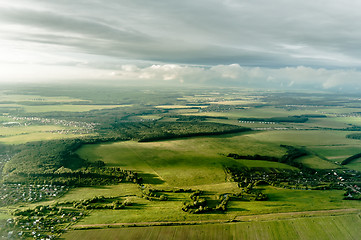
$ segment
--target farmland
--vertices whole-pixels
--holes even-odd
[[[184,89],[180,91],[164,88],[128,88],[97,86],[65,88],[25,86],[21,88],[11,88],[0,93],[0,138],[2,151],[0,155],[2,201],[5,205],[0,207],[0,224],[10,231],[23,231],[26,236],[33,231],[25,225],[39,213],[44,219],[56,219],[58,212],[69,216],[51,232],[44,222],[39,224],[41,236],[63,237],[67,239],[85,238],[94,239],[122,236],[132,239],[141,237],[147,239],[175,239],[198,236],[202,239],[223,239],[243,237],[249,239],[314,239],[315,234],[322,239],[354,239],[360,224],[360,159],[341,165],[346,158],[361,153],[361,141],[346,136],[361,132],[360,98],[324,93],[296,93],[225,89]],[[162,225],[187,225],[193,226],[157,226]],[[64,235],[64,225],[70,225]],[[14,215],[14,220],[4,221]],[[17,188],[19,193],[11,193]]]
[[[258,221],[237,223],[219,224],[213,224],[194,226],[151,227],[137,228],[121,228],[94,230],[78,230],[70,232],[63,236],[67,239],[77,239],[85,237],[88,239],[108,239],[112,238],[133,239],[226,239],[313,239],[356,239],[360,236],[358,230],[361,223],[359,215],[355,215],[318,217],[306,218],[298,218],[285,220],[269,221]]]

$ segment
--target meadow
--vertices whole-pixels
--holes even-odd
[[[235,183],[227,182],[223,167],[226,165],[248,167],[279,168],[294,169],[289,166],[281,163],[253,160],[232,159],[224,156],[231,152],[245,155],[259,153],[272,156],[282,156],[286,151],[278,146],[283,143],[281,132],[273,131],[264,136],[263,132],[235,134],[213,137],[200,137],[144,143],[132,141],[127,141],[105,144],[85,145],[76,152],[83,158],[91,161],[102,160],[106,165],[128,169],[135,170],[141,173],[149,184],[158,189],[187,188],[203,190],[212,198],[222,193],[233,193],[239,191]],[[361,208],[360,203],[356,202],[343,201],[342,191],[310,191],[283,189],[272,187],[263,187],[263,191],[269,196],[269,200],[264,202],[257,202],[231,201],[227,213],[222,214],[190,215],[181,211],[181,203],[187,200],[188,194],[178,193],[166,193],[170,201],[162,202],[150,202],[139,197],[140,192],[135,190],[133,200],[136,204],[132,207],[122,210],[123,214],[107,210],[95,211],[78,224],[89,224],[129,222],[185,221],[227,219],[231,219],[235,216],[269,213],[303,211],[326,209],[351,208]],[[313,155],[304,157],[299,160],[313,167],[323,169],[338,168],[339,166]],[[308,143],[310,147],[319,142],[314,133],[307,130],[302,140],[296,139],[297,143]],[[329,142],[331,145],[348,139],[340,137]],[[295,136],[301,136],[294,132]]]
[[[187,200],[189,194],[183,193],[166,193],[170,200],[163,202],[146,200],[140,197],[140,191],[133,192],[132,196],[127,195],[135,205],[124,209],[116,211],[112,210],[93,210],[90,214],[75,225],[74,227],[85,225],[94,226],[98,224],[130,223],[147,222],[177,222],[219,220],[228,221],[246,216],[255,216],[261,214],[285,213],[340,209],[361,209],[361,204],[356,201],[343,201],[342,191],[311,191],[283,189],[271,187],[265,187],[264,192],[269,195],[269,200],[256,202],[252,201],[231,201],[228,206],[228,211],[223,213],[191,214],[181,211],[182,202]],[[200,189],[213,189],[206,192],[206,196],[211,199],[221,193],[228,193],[237,192],[236,186],[225,184],[205,185],[194,187]],[[91,193],[95,193],[99,190],[95,189]],[[124,193],[119,196],[125,196]]]
[[[77,153],[83,158],[92,161],[100,160],[105,162],[109,166],[115,166],[137,171],[144,175],[149,183],[163,183],[170,186],[177,187],[184,187],[196,185],[221,183],[224,182],[225,176],[223,165],[234,165],[250,167],[254,167],[293,168],[287,165],[279,163],[262,161],[236,160],[226,157],[229,153],[233,152],[245,154],[253,154],[261,151],[264,155],[277,156],[281,156],[286,152],[276,144],[264,144],[256,141],[252,141],[247,134],[236,134],[216,137],[197,137],[184,139],[142,143],[131,141],[127,141],[107,144],[87,145],[78,150]]]
[[[344,190],[301,190],[293,186],[287,187],[264,185],[255,186],[253,190],[268,195],[266,202],[235,198],[228,202],[226,211],[213,211],[197,214],[182,211],[183,202],[190,201],[191,191],[202,190],[202,196],[211,205],[216,205],[220,196],[242,194],[245,190],[226,171],[227,167],[242,169],[258,169],[262,171],[301,171],[297,167],[276,161],[237,159],[226,156],[231,153],[246,156],[266,156],[280,159],[289,152],[282,144],[307,151],[307,155],[299,157],[294,162],[318,171],[347,170],[361,170],[361,160],[357,159],[346,165],[339,164],[346,158],[361,152],[360,140],[345,138],[348,134],[357,132],[361,126],[360,107],[358,101],[346,96],[317,93],[289,93],[278,91],[273,92],[226,89],[184,89],[180,91],[153,88],[145,89],[134,88],[78,86],[71,89],[63,86],[58,89],[30,87],[0,92],[0,142],[10,145],[20,145],[27,142],[72,138],[80,139],[85,142],[74,152],[92,167],[97,164],[134,171],[144,179],[142,184],[129,182],[112,185],[73,187],[64,195],[50,201],[24,203],[0,208],[0,222],[9,217],[9,213],[16,209],[35,208],[40,205],[52,206],[61,203],[82,201],[102,196],[132,203],[121,209],[92,209],[86,211],[86,216],[72,225],[67,233],[62,236],[66,239],[107,239],[112,238],[133,239],[137,238],[146,239],[250,239],[357,239],[360,220],[361,201],[344,200]],[[158,141],[138,142],[140,136],[146,131],[149,136],[170,132],[172,126],[201,126],[210,122],[249,127],[251,131],[213,136],[184,137]],[[306,122],[277,122],[270,124],[265,121],[240,121],[239,118],[264,118],[298,116],[310,115]],[[144,196],[143,188],[149,188],[166,196],[167,201],[147,200]],[[205,224],[190,226],[150,226],[160,224],[197,224],[201,221]],[[37,124],[28,125],[31,117],[39,117]],[[18,117],[14,126],[6,126],[12,121],[9,117]],[[61,168],[63,174],[70,174],[72,170]],[[323,216],[309,212],[324,210]],[[97,227],[110,229],[77,230]],[[333,210],[341,211],[340,215],[333,216]],[[133,228],[131,224],[148,226]],[[180,189],[188,189],[188,192],[176,192]],[[306,217],[301,216],[296,212],[302,212]],[[311,115],[325,115],[318,118]]]
[[[87,102],[87,100],[82,99],[78,98],[74,98],[66,96],[47,96],[41,95],[21,94],[17,94],[16,92],[8,91],[0,91],[0,103],[5,102],[22,102],[43,103],[47,103],[51,102],[58,103],[81,102]]]
[[[27,126],[21,125],[23,126],[16,126],[8,127],[0,126],[0,142],[7,144],[19,144],[36,141],[45,140],[49,140],[70,138],[74,138],[83,136],[85,134],[75,134],[71,132],[81,130],[81,128],[73,127],[68,127],[56,125],[39,125]]]
[[[75,104],[77,105],[69,104],[58,104],[54,105],[50,104],[40,105],[32,105],[10,104],[0,104],[0,108],[4,107],[17,109],[19,111],[24,110],[25,112],[32,113],[58,112],[85,112],[93,110],[106,109],[110,109],[122,107],[129,107],[132,105],[93,105]]]

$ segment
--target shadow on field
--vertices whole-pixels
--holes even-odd
[[[271,201],[280,201],[285,199],[285,197],[278,194],[268,194],[268,200]]]
[[[93,186],[89,186],[89,188],[100,189],[112,189],[112,187],[111,186],[103,185],[97,185]]]
[[[126,208],[129,209],[137,210],[144,209],[147,205],[148,204],[139,203],[132,203],[132,205]]]
[[[250,211],[250,210],[242,208],[238,208],[236,207],[234,208],[228,208],[227,210],[228,212],[237,211],[237,212],[240,211]]]
[[[157,176],[157,175],[149,173],[142,173],[138,174],[143,178],[143,182],[147,184],[162,184],[166,181],[164,181]]]

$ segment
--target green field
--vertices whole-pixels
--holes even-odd
[[[102,160],[109,166],[117,166],[143,173],[150,183],[163,183],[169,186],[178,187],[221,183],[224,182],[225,176],[223,168],[224,165],[228,166],[235,165],[239,166],[256,167],[293,168],[289,166],[280,163],[261,161],[237,160],[225,157],[228,153],[252,154],[261,153],[264,155],[276,156],[281,156],[286,152],[276,144],[264,144],[257,141],[253,141],[246,135],[229,135],[221,137],[198,137],[186,139],[141,143],[130,141],[120,142],[108,144],[88,145],[79,149],[77,153],[83,158],[91,161]]]
[[[183,139],[144,143],[128,141],[107,144],[85,145],[76,152],[83,158],[91,161],[102,160],[109,166],[116,166],[126,169],[131,169],[143,174],[146,181],[158,189],[167,189],[175,187],[180,187],[204,190],[210,199],[221,193],[231,193],[239,191],[235,183],[226,181],[223,166],[239,166],[273,168],[293,168],[289,166],[274,162],[247,160],[237,160],[225,157],[229,152],[247,155],[259,154],[274,156],[282,156],[286,150],[278,146],[283,142],[281,133],[287,133],[294,134],[295,138],[299,132],[283,131],[235,134],[215,137],[198,137]],[[265,187],[262,191],[269,196],[269,201],[257,202],[231,201],[227,212],[223,214],[189,214],[180,210],[183,201],[186,201],[189,194],[179,193],[165,193],[170,200],[165,202],[149,201],[139,197],[140,191],[135,191],[132,199],[136,205],[120,211],[124,214],[120,214],[116,211],[106,210],[94,211],[78,224],[120,223],[137,222],[178,221],[187,221],[217,219],[231,219],[237,216],[257,214],[347,208],[361,208],[360,202],[354,201],[343,201],[343,191],[316,191],[294,190],[271,187]],[[305,164],[317,168],[335,168],[340,167],[312,154],[299,160]],[[314,138],[316,134],[311,131],[305,131],[302,142],[308,142],[311,146],[317,142]],[[332,141],[351,141],[336,134],[338,138]],[[265,138],[267,134],[268,141],[260,141],[258,137]],[[94,188],[94,193],[100,191]]]
[[[3,220],[5,220],[11,218],[12,215],[4,211],[1,211],[0,214],[0,221]]]
[[[253,139],[264,142],[285,144],[302,146],[311,147],[315,147],[342,146],[346,146],[352,147],[361,146],[357,140],[349,139],[345,137],[348,133],[349,134],[353,132],[341,131],[304,131],[300,130],[296,131],[283,131],[265,131],[254,134],[248,135]]]
[[[0,127],[0,142],[8,144],[18,144],[35,141],[60,139],[81,137],[84,134],[75,134],[69,133],[65,134],[61,134],[62,131],[70,131],[79,129],[74,127],[67,127],[56,125],[44,125],[38,126],[35,125],[31,126],[22,126],[4,127]]]
[[[38,113],[47,112],[59,111],[70,112],[84,112],[94,110],[105,109],[109,109],[123,107],[128,107],[131,105],[50,105],[32,106],[28,106],[22,105],[24,106],[20,106],[27,112],[40,112]]]
[[[350,139],[346,138],[346,135],[353,132],[341,131],[303,131],[299,130],[297,131],[265,131],[250,135],[249,136],[255,140],[258,140],[262,142],[267,142],[300,146],[304,146],[312,152],[316,154],[319,157],[311,156],[304,157],[300,160],[306,163],[306,165],[316,168],[338,168],[334,163],[339,162],[354,154],[361,152],[361,146],[358,140]],[[361,165],[358,161],[346,166],[351,169],[360,169]]]
[[[314,110],[296,110],[288,111],[282,108],[273,107],[265,106],[267,107],[257,108],[248,108],[236,110],[227,111],[215,112],[202,112],[191,114],[189,115],[196,115],[203,116],[201,115],[216,116],[222,116],[232,118],[239,118],[243,117],[258,118],[279,117],[285,117],[293,115],[312,114],[320,114],[320,113]]]
[[[181,109],[185,108],[183,109],[192,108],[204,108],[208,106],[200,106],[190,105],[192,106],[184,105],[157,105],[159,106],[155,106],[155,108],[166,109]]]
[[[53,105],[49,104],[41,105],[32,105],[10,104],[1,104],[0,102],[0,109],[3,108],[10,110],[13,109],[21,110],[22,109],[26,112],[31,113],[35,113],[56,112],[85,112],[93,110],[108,109],[120,108],[131,107],[131,105],[85,105],[59,104]]]
[[[144,179],[144,185],[137,179],[132,179],[139,184],[129,183],[130,179],[122,178],[120,184],[100,186],[105,182],[92,181],[87,187],[71,187],[69,192],[55,199],[38,202],[26,201],[0,208],[0,221],[9,218],[8,212],[17,209],[34,208],[39,205],[56,205],[71,208],[69,202],[84,202],[96,196],[105,196],[110,203],[116,199],[122,202],[126,200],[131,203],[122,209],[105,207],[81,209],[86,215],[77,222],[70,223],[68,232],[62,236],[66,239],[359,239],[361,201],[343,200],[345,190],[300,190],[306,186],[300,179],[297,183],[284,181],[280,184],[271,181],[274,186],[262,184],[254,187],[254,194],[264,193],[268,198],[265,202],[235,196],[251,194],[242,185],[247,179],[235,183],[228,171],[232,167],[239,169],[254,168],[250,171],[260,171],[264,175],[286,169],[300,171],[294,167],[274,161],[235,159],[226,156],[230,153],[246,156],[268,156],[280,158],[289,153],[281,144],[308,151],[308,155],[295,159],[304,166],[318,170],[343,169],[361,170],[361,158],[344,166],[339,164],[346,158],[361,152],[361,141],[347,138],[348,133],[358,133],[345,128],[353,126],[361,126],[358,105],[346,96],[334,99],[331,95],[316,94],[272,92],[224,89],[210,90],[132,89],[128,88],[90,87],[79,86],[71,90],[67,88],[59,90],[32,87],[30,92],[24,91],[0,92],[0,143],[19,144],[33,141],[72,138],[92,137],[95,144],[83,144],[76,152],[80,157],[91,162],[103,161],[106,167],[115,167],[136,172]],[[173,125],[191,126],[202,126],[202,121],[207,122],[230,124],[252,128],[253,131],[215,136],[190,137],[150,142],[137,142],[143,131],[151,136],[170,132]],[[209,212],[194,214],[181,210],[185,202],[190,202],[191,192],[175,192],[180,189],[203,190],[200,197],[206,199]],[[295,116],[305,114],[323,114],[328,117],[310,118],[305,123],[282,122],[271,124],[263,122],[240,122],[238,118],[265,118]],[[168,201],[148,200],[141,194],[146,187],[166,196]],[[224,212],[214,208],[223,196],[232,196]],[[32,116],[53,121],[47,125],[28,125]],[[183,118],[178,115],[220,117],[224,118]],[[88,162],[82,165],[86,171],[97,165]],[[55,166],[51,171],[76,171]],[[156,226],[164,224],[178,224],[183,226]],[[112,139],[133,139],[128,141],[115,141]],[[74,230],[87,228],[100,228],[91,230]],[[72,134],[73,129],[82,134]],[[20,119],[15,124],[12,119]],[[39,167],[47,161],[39,162]],[[313,181],[313,175],[307,179]]]
[[[135,197],[131,197],[135,205],[124,209],[116,211],[110,210],[98,210],[94,211],[88,216],[79,222],[78,225],[108,224],[117,223],[157,222],[164,221],[173,221],[177,222],[182,221],[231,220],[238,216],[245,216],[259,214],[265,214],[286,212],[310,211],[335,209],[356,208],[361,209],[361,203],[357,201],[348,201],[342,200],[343,196],[343,191],[327,191],[315,190],[311,191],[301,190],[293,190],[270,187],[266,187],[264,191],[269,197],[269,201],[231,201],[228,207],[228,211],[225,213],[192,214],[186,213],[181,210],[182,202],[188,199],[189,194],[183,193],[166,193],[170,200],[165,202],[155,201],[149,201],[139,197],[140,191],[134,191]],[[212,185],[193,187],[196,189],[212,189],[205,193],[210,199],[214,198],[216,194],[225,193],[237,192],[237,188],[229,183],[226,184]],[[124,196],[123,192],[120,196]]]
[[[3,102],[10,102],[8,101],[15,102],[37,102],[42,103],[55,102],[60,103],[65,102],[63,103],[70,102],[75,102],[88,101],[82,99],[69,97],[65,96],[60,96],[54,97],[48,96],[32,95],[24,94],[26,95],[18,94],[12,94],[8,93],[5,91],[0,91],[0,105],[2,101]]]
[[[270,221],[258,221],[237,223],[219,224],[211,224],[191,226],[169,226],[124,228],[89,230],[76,230],[70,231],[62,236],[63,237],[70,240],[75,239],[139,239],[159,240],[168,239],[244,239],[280,240],[299,239],[305,240],[326,239],[342,240],[351,239],[359,239],[359,227],[361,223],[360,215],[352,214],[353,215],[298,218],[286,220]]]

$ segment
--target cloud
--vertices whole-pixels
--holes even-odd
[[[103,80],[107,80],[112,82],[133,85],[144,84],[149,85],[180,84],[189,85],[230,87],[234,86],[239,87],[261,88],[272,89],[303,89],[326,90],[341,90],[345,91],[350,90],[356,91],[361,88],[361,72],[353,69],[336,69],[314,68],[301,66],[295,67],[274,68],[258,67],[245,67],[237,64],[206,66],[171,64],[155,64],[143,66],[135,64],[130,64],[116,65],[109,67],[90,66],[86,62],[76,65],[68,64],[46,65],[34,63],[22,64],[17,62],[9,64],[2,64],[3,68],[0,74],[1,81],[12,81],[23,82],[27,80],[39,82],[54,81],[79,80],[85,80],[89,82]]]
[[[217,65],[209,68],[200,66],[185,66],[173,64],[167,64],[163,65],[154,65],[142,68],[132,65],[123,65],[120,70],[115,73],[119,80],[144,80],[156,82],[171,81],[192,84],[198,84],[226,86],[242,86],[272,88],[302,88],[325,89],[359,88],[361,85],[361,72],[354,70],[329,70],[322,68],[315,69],[313,68],[300,66],[298,67],[289,67],[274,69],[275,68],[252,67],[243,67],[238,64],[222,65]]]
[[[20,73],[22,68],[27,69],[29,64],[43,66],[71,67],[73,72],[82,72],[85,66],[91,71],[114,72],[114,77],[129,79],[157,80],[221,84],[236,84],[295,87],[312,86],[313,82],[323,88],[336,88],[357,83],[361,61],[361,49],[358,45],[361,41],[361,16],[359,12],[361,2],[349,0],[342,1],[312,0],[297,1],[274,0],[271,5],[267,0],[244,1],[230,0],[165,1],[127,0],[106,0],[102,1],[88,0],[73,1],[69,0],[56,1],[40,0],[18,0],[3,2],[0,7],[0,44],[3,48],[0,64],[17,66]]]
[[[0,10],[0,21],[11,26],[18,26],[22,28],[4,31],[5,35],[14,40],[56,45],[72,48],[74,52],[78,52],[132,60],[157,61],[163,63],[200,64],[212,65],[237,63],[246,66],[278,67],[300,65],[318,67],[358,67],[361,60],[361,50],[359,46],[361,34],[358,30],[361,26],[361,17],[358,11],[361,4],[355,1],[347,0],[340,2],[322,0],[318,1],[295,1],[274,0],[271,5],[265,0],[242,2],[229,0],[225,1],[208,0],[190,1],[113,1],[43,1],[21,0],[20,4],[7,2]]]

